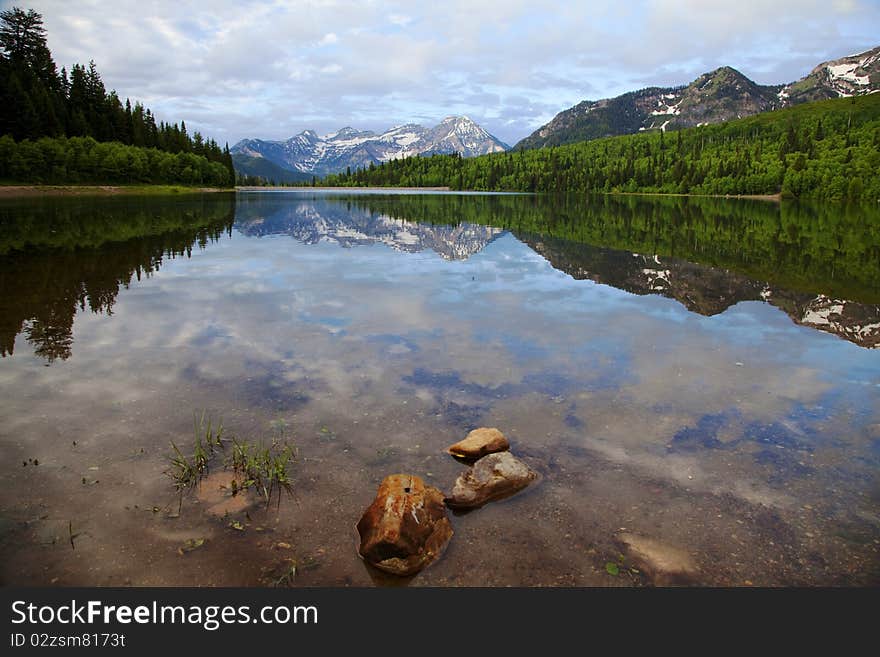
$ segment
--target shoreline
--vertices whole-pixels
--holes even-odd
[[[227,189],[208,187],[192,187],[172,185],[134,185],[130,186],[122,185],[0,185],[0,198],[30,197],[39,196],[113,195],[160,194],[190,194],[232,192],[233,188]]]
[[[466,192],[469,190],[451,190],[449,186],[427,187],[385,187],[377,186],[355,187],[342,186],[336,187],[303,185],[305,186],[236,186],[235,191],[285,191],[289,190],[300,191],[313,191],[317,192],[332,191],[342,191],[371,192],[380,191],[384,192],[407,191],[423,191],[428,192],[451,191],[461,191]],[[485,192],[488,193],[498,193],[496,192]]]
[[[349,192],[355,193],[388,192],[459,192],[469,194],[491,194],[506,193],[521,194],[525,192],[503,192],[483,190],[453,190],[448,187],[388,187],[370,186],[366,187],[288,186],[263,187],[257,186],[237,186],[233,188],[193,187],[170,185],[0,185],[0,198],[46,196],[166,194],[189,194],[237,192],[276,191]],[[599,194],[607,196],[635,196],[712,198],[761,201],[779,203],[783,200],[781,193],[771,194],[749,194],[739,195],[644,192],[587,192],[587,194]]]
[[[750,200],[755,200],[773,202],[782,202],[782,193],[768,194],[745,194],[741,195],[727,194],[702,194],[680,193],[642,192],[600,192],[604,195],[615,196],[644,196],[677,197],[712,198]]]
[[[359,192],[394,192],[398,191],[407,192],[456,192],[470,194],[516,194],[549,195],[554,192],[532,192],[489,190],[453,190],[449,187],[398,187],[376,186],[356,187],[340,186],[336,187],[320,186],[276,186],[272,187],[250,186],[238,186],[235,191],[265,191],[308,190],[318,192],[342,192],[346,191]],[[781,193],[769,194],[746,194],[740,195],[726,194],[702,194],[647,192],[579,192],[562,192],[573,194],[591,194],[611,196],[646,196],[669,197],[715,198],[728,199],[756,200],[781,203],[782,197]]]

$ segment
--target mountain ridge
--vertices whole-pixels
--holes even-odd
[[[856,54],[823,62],[812,69],[810,73],[795,82],[775,85],[760,85],[732,67],[723,66],[699,76],[689,84],[676,87],[649,87],[598,101],[585,100],[559,113],[550,121],[516,144],[514,150],[530,149],[648,131],[687,128],[740,118],[811,101],[880,92],[880,46]]]
[[[395,159],[422,155],[458,153],[464,157],[507,151],[510,147],[486,131],[466,116],[447,116],[435,127],[429,128],[413,123],[398,125],[379,133],[358,130],[348,126],[322,136],[311,130],[306,130],[284,141],[244,139],[235,144],[230,151],[240,173],[251,173],[255,163],[244,158],[258,159],[262,158],[283,169],[301,174],[318,176],[379,164]]]

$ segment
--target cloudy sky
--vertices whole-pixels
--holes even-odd
[[[246,136],[282,140],[310,127],[323,134],[347,125],[379,131],[407,121],[433,125],[449,114],[466,114],[511,145],[559,112],[582,100],[607,97],[645,86],[686,84],[704,71],[730,64],[760,83],[783,83],[802,77],[817,63],[880,45],[880,0],[599,0],[591,1],[449,0],[420,3],[389,0],[213,0],[209,3],[184,0],[1,0],[0,6],[34,8],[43,15],[51,50],[59,67],[94,59],[107,85],[122,96],[141,100],[163,120],[185,120],[189,128],[231,144]]]

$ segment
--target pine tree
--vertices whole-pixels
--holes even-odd
[[[46,44],[46,32],[42,25],[42,17],[33,10],[26,11],[16,7],[0,12],[0,117],[0,125],[4,133],[20,138],[35,138],[46,135],[58,136],[64,133],[63,116],[62,80]]]
[[[47,45],[42,16],[32,9],[26,12],[17,7],[0,12],[0,47],[15,66],[25,66],[32,70],[36,75],[49,89],[58,90],[61,82],[57,73],[57,69]]]
[[[223,163],[228,173],[229,179],[228,185],[234,186],[236,178],[235,170],[232,156],[229,147],[228,142],[226,142],[223,155]]]

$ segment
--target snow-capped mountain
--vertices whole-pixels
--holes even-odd
[[[285,141],[270,141],[255,139],[244,139],[231,148],[237,169],[243,172],[250,158],[263,158],[287,170],[319,176],[367,166],[406,157],[439,153],[458,153],[466,157],[507,150],[508,146],[490,134],[467,117],[449,116],[433,129],[412,123],[396,126],[380,134],[369,131],[359,131],[349,126],[321,137],[309,129]]]
[[[615,98],[583,102],[556,115],[552,120],[518,143],[515,148],[536,148],[646,131],[685,128],[735,119],[810,101],[880,92],[880,46],[862,53],[822,63],[801,80],[785,85],[759,85],[732,67],[722,67],[702,75],[685,87],[652,87],[624,94]]]
[[[421,143],[417,142],[413,144],[405,156],[417,154],[450,153],[458,153],[465,157],[469,157],[508,150],[509,146],[490,134],[466,116],[460,117],[448,116],[440,124],[427,131]]]

